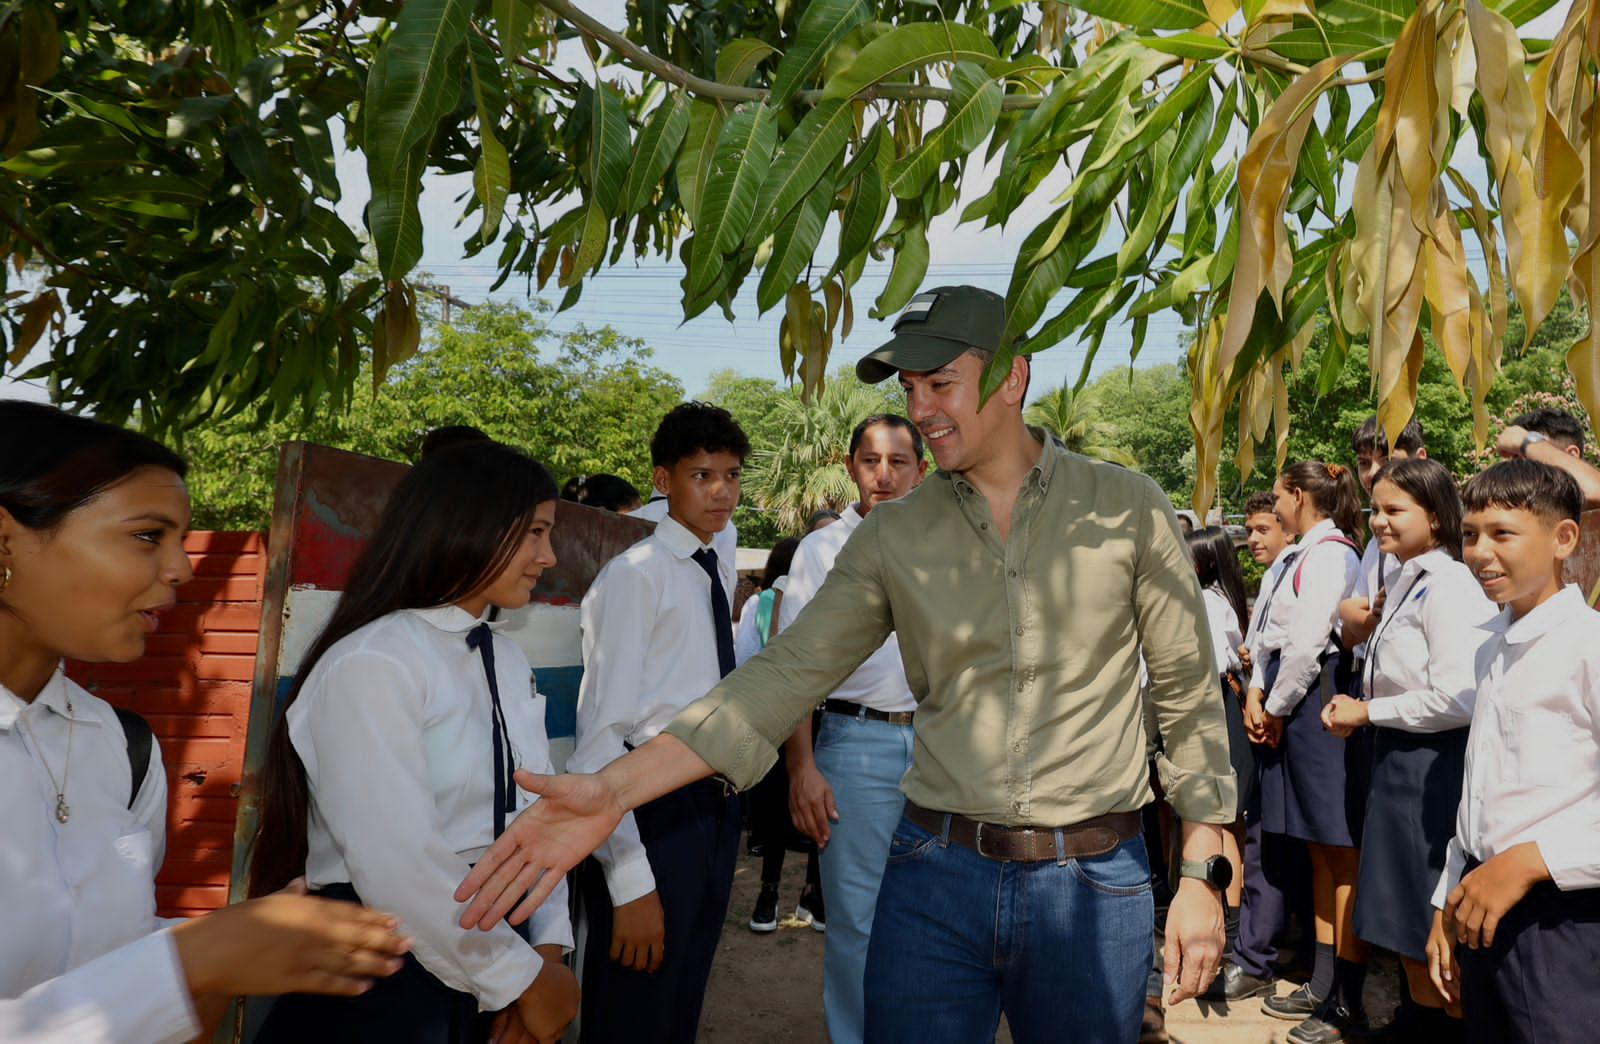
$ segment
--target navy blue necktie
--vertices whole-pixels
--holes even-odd
[[[692,557],[707,574],[711,582],[711,613],[717,648],[717,655],[720,673],[724,677],[734,670],[735,664],[731,611],[725,588],[720,579],[717,554],[713,548],[701,548],[693,553]]]
[[[495,778],[494,813],[494,837],[499,838],[505,830],[507,814],[515,811],[516,792],[513,775],[514,769],[511,746],[500,697],[495,669],[491,627],[485,622],[474,626],[466,635],[467,646],[479,652],[482,659],[492,703],[493,735],[493,766]]]

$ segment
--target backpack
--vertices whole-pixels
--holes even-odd
[[[148,770],[154,743],[153,732],[148,722],[138,714],[120,707],[113,707],[125,733],[127,752],[131,774],[130,793],[127,806],[131,810],[137,798]]]
[[[1361,551],[1351,540],[1342,535],[1330,535],[1319,540],[1313,547],[1330,542],[1344,545],[1360,557]],[[1294,573],[1292,586],[1294,594],[1298,597],[1301,585],[1301,574],[1311,549],[1309,548],[1300,554],[1299,561]]]

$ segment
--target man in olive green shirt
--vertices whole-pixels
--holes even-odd
[[[491,926],[540,878],[515,917],[530,913],[559,875],[603,841],[625,810],[713,771],[744,788],[759,780],[801,718],[896,631],[917,705],[914,763],[903,784],[908,808],[891,847],[867,966],[868,1041],[987,1038],[1003,1009],[1014,1038],[1132,1042],[1138,1035],[1152,918],[1148,867],[1135,813],[1150,801],[1138,657],[1148,664],[1149,696],[1166,750],[1159,766],[1167,798],[1184,822],[1184,874],[1168,918],[1166,972],[1175,1001],[1203,991],[1216,971],[1222,944],[1220,825],[1234,819],[1234,782],[1200,593],[1169,502],[1149,478],[1068,453],[1021,422],[1030,364],[1020,357],[980,410],[980,380],[1006,326],[1002,299],[972,287],[945,287],[918,295],[896,322],[894,339],[857,364],[865,381],[899,375],[910,415],[931,447],[940,471],[903,500],[879,506],[852,536],[811,605],[761,653],[680,714],[666,733],[592,777],[522,777],[542,797],[489,851],[457,895],[477,895],[462,921]]]

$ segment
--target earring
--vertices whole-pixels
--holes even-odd
[[[0,565],[0,592],[3,592],[7,588],[12,577],[12,571],[9,565]]]

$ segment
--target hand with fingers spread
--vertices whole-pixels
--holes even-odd
[[[609,954],[611,959],[632,970],[652,973],[659,969],[664,956],[664,913],[658,893],[653,891],[639,898],[615,907],[613,914],[613,928]]]
[[[831,835],[831,824],[840,821],[832,788],[813,761],[803,764],[790,764],[789,809],[791,818],[796,828],[820,847],[826,845]]]
[[[1536,843],[1526,842],[1515,846],[1485,862],[1463,877],[1447,899],[1443,914],[1447,925],[1454,924],[1456,941],[1473,949],[1492,947],[1499,922],[1511,908],[1521,901],[1535,884],[1550,879],[1550,874]]]
[[[373,980],[398,972],[411,943],[397,933],[397,923],[393,916],[352,903],[309,897],[301,879],[276,894],[226,907],[176,926],[172,932],[187,982],[193,995],[268,995],[306,993],[353,996],[367,991]]]

